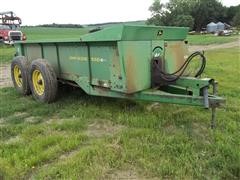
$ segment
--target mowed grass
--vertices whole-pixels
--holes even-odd
[[[12,46],[0,44],[0,63],[8,63],[12,60],[13,56],[14,58],[15,50]]]
[[[205,34],[203,35],[188,35],[187,40],[188,40],[190,45],[202,45],[217,44],[221,44],[230,42],[237,41],[240,37],[239,35],[223,36],[216,36],[212,34]]]
[[[12,88],[4,88],[0,90],[0,177],[7,179],[115,179],[125,178],[146,179],[240,179],[240,99],[239,72],[240,60],[238,48],[207,51],[207,66],[204,76],[213,77],[219,81],[219,94],[227,99],[226,107],[217,110],[217,127],[214,131],[210,129],[210,111],[195,107],[166,104],[156,104],[99,97],[88,96],[78,89],[73,89],[61,86],[57,102],[52,104],[42,104],[37,102],[30,96],[24,97],[20,95]]]
[[[64,40],[69,39],[75,39],[73,38],[80,39],[81,34],[82,35],[88,33],[88,29],[86,28],[59,28],[41,27],[24,27],[26,28],[21,28],[22,32],[26,34],[27,38],[27,40],[49,40],[60,39]]]

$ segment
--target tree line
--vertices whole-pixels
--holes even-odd
[[[83,28],[83,26],[79,24],[63,24],[51,23],[53,24],[48,24],[38,25],[38,27],[48,27],[63,28]]]
[[[220,21],[228,24],[234,26],[240,27],[240,4],[236,6],[231,6],[229,7],[223,6],[221,2],[217,0],[171,0],[167,3],[161,3],[161,0],[154,0],[152,5],[148,8],[152,14],[151,18],[147,19],[147,24],[161,25],[170,26],[183,26],[190,27],[191,30],[201,31],[204,26],[205,28],[207,24],[211,22],[216,22]]]

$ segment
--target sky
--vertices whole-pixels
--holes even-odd
[[[7,11],[14,11],[22,20],[24,25],[36,25],[43,24],[60,23],[64,24],[68,23],[73,24],[88,24],[108,22],[118,22],[140,20],[144,20],[150,17],[151,14],[148,10],[149,6],[152,4],[153,0],[63,0],[65,1],[57,0],[13,0],[7,1],[1,0],[2,2],[0,8],[0,12]],[[221,0],[223,5],[227,6],[236,5],[240,4],[240,0]],[[160,2],[164,3],[169,0],[163,0]]]

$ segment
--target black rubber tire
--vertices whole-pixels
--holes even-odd
[[[11,76],[13,84],[16,89],[20,94],[25,95],[29,95],[31,92],[28,79],[28,63],[27,59],[23,56],[18,56],[14,58],[11,63]],[[21,70],[21,74],[22,84],[21,86],[18,85],[14,76],[14,68],[15,66],[19,66],[17,67]]]
[[[41,102],[48,103],[54,102],[56,100],[58,88],[58,83],[56,74],[54,70],[50,64],[44,59],[37,59],[32,62],[31,65],[29,76],[30,87],[34,98],[39,101]],[[42,95],[39,95],[36,91],[34,87],[32,78],[34,70],[36,70],[40,71],[43,78],[44,84],[44,91]]]

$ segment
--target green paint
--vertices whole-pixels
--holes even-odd
[[[213,80],[209,79],[183,78],[179,79],[175,85],[161,90],[151,89],[151,61],[153,57],[160,57],[163,59],[164,69],[168,72],[173,72],[182,64],[185,58],[186,48],[184,41],[186,39],[188,28],[172,27],[142,26],[121,25],[108,28],[96,32],[83,35],[78,39],[39,41],[29,41],[16,44],[17,53],[20,55],[25,55],[29,61],[40,58],[46,58],[55,70],[59,78],[68,81],[74,81],[87,93],[91,95],[151,101],[180,104],[204,106],[202,92],[203,87],[210,87]],[[215,96],[209,96],[209,101],[219,104],[224,100]]]

